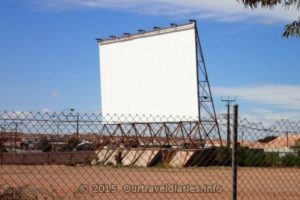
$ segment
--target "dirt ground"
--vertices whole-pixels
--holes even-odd
[[[144,168],[101,166],[74,166],[52,165],[29,166],[23,165],[0,165],[0,192],[9,196],[22,191],[33,196],[38,195],[39,199],[231,199],[231,169],[223,167],[195,168],[184,168],[180,169],[166,168]],[[238,173],[238,195],[239,199],[276,199],[280,200],[289,199],[300,199],[300,168],[239,168]]]

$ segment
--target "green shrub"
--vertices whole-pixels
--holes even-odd
[[[239,148],[238,153],[238,164],[241,166],[254,166],[256,167],[263,166],[267,165],[265,163],[265,159],[266,155],[265,154],[262,150],[251,149],[245,148]]]
[[[231,149],[227,147],[220,147],[216,149],[214,160],[214,164],[218,166],[230,166],[231,164]]]
[[[237,151],[237,155],[238,163],[239,166],[247,166],[252,167],[250,166],[259,167],[264,167],[275,166],[279,166],[280,164],[279,154],[275,152],[265,152],[261,149],[250,149],[246,147],[239,147]]]
[[[283,166],[285,167],[300,166],[300,156],[293,154],[288,154],[283,157],[280,157],[278,152],[266,152],[262,149],[250,149],[247,147],[237,147],[237,158],[238,166],[255,167],[274,167]],[[217,148],[212,148],[201,151],[199,153],[196,157],[197,163],[192,163],[192,165],[201,166],[231,166],[232,154],[232,149],[227,147],[219,147]]]
[[[265,161],[264,161],[266,166],[275,167],[275,166],[279,166],[280,164],[280,160],[279,153],[277,152],[266,152],[265,155],[266,155],[265,157]]]
[[[281,158],[281,166],[289,167],[298,166],[300,167],[300,157],[293,154],[287,154]]]
[[[76,150],[76,148],[79,143],[75,137],[73,137],[69,139],[67,144],[66,144],[62,147],[62,151],[73,151],[75,148]]]

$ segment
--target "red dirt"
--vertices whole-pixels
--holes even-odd
[[[95,166],[75,166],[77,167],[58,165],[31,166],[21,165],[0,165],[0,193],[9,186],[15,187],[28,185],[32,192],[38,193],[40,198],[47,197],[58,199],[223,199],[231,199],[231,168],[184,168],[180,169],[150,168],[118,168],[109,166],[105,167]],[[239,199],[294,199],[300,199],[300,168],[239,168],[238,173],[238,195]],[[190,192],[150,192],[125,192],[123,187],[130,185],[164,185],[166,184],[176,184],[180,186],[187,185],[194,186],[209,187],[209,192],[196,193]],[[81,184],[83,189],[88,188],[88,191],[80,192]]]

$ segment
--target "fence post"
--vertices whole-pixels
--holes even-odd
[[[235,105],[234,108],[234,119],[233,130],[232,147],[232,200],[237,200],[237,150],[238,132],[238,105]]]
[[[79,140],[79,113],[77,113],[76,118],[76,140],[78,146]]]

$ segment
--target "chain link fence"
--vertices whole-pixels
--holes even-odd
[[[138,116],[124,116],[93,114],[83,114],[71,112],[51,113],[25,112],[1,112],[0,117],[0,165],[0,199],[232,199],[232,141],[227,141],[227,119],[221,116],[218,119],[219,129],[212,129],[212,125],[209,121],[200,123],[187,118],[178,121],[178,117]],[[238,140],[236,144],[237,168],[237,199],[300,199],[300,193],[300,150],[300,122],[294,122],[286,120],[280,120],[267,128],[261,123],[253,123],[245,119],[239,119],[237,126]],[[234,120],[230,119],[231,125]]]

